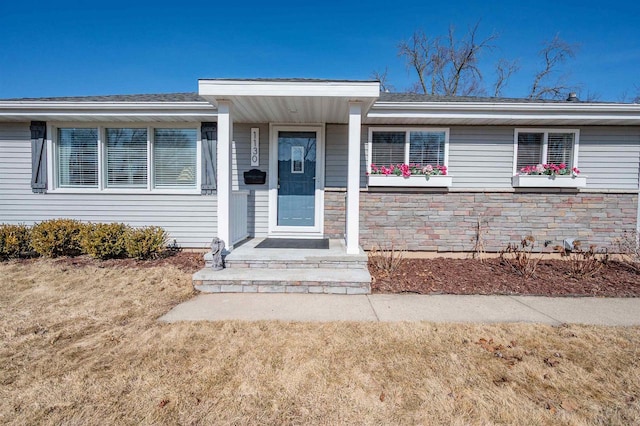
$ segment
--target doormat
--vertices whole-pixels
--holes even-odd
[[[294,239],[270,238],[266,238],[255,247],[258,248],[290,249],[329,249],[329,239]]]

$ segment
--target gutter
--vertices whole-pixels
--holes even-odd
[[[593,112],[620,112],[640,114],[640,104],[596,103],[532,103],[490,102],[392,102],[376,101],[371,109],[402,110],[431,111],[444,111],[442,110],[471,112],[490,111],[518,112],[539,111],[574,112],[580,113]]]
[[[24,119],[37,120],[41,119],[46,121],[69,118],[73,119],[78,117],[85,118],[106,119],[110,118],[127,117],[170,118],[170,117],[194,119],[202,118],[207,119],[217,117],[217,109],[207,102],[74,102],[18,101],[0,101],[0,119],[20,120]]]

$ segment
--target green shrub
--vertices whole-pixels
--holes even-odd
[[[28,226],[22,224],[18,225],[0,224],[0,259],[15,258],[26,255],[27,253],[31,252],[30,229]]]
[[[87,226],[76,220],[66,219],[54,219],[41,222],[33,226],[31,231],[32,247],[39,255],[47,257],[68,256],[75,256],[81,254],[82,250],[80,242],[80,234],[83,227]]]
[[[112,223],[108,224],[102,223],[96,224],[88,224],[84,226],[80,234],[80,241],[83,252],[94,258],[101,259],[109,259],[126,257],[127,252],[126,247],[126,238],[129,227],[122,223]]]
[[[164,250],[166,246],[168,237],[167,233],[161,227],[148,226],[148,227],[128,229],[126,240],[126,248],[128,256],[139,259],[149,259],[159,256]]]

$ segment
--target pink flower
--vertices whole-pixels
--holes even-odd
[[[541,164],[539,164],[535,167],[535,171],[538,173],[544,173],[546,169],[545,165]]]
[[[580,171],[577,167],[573,167],[572,171],[573,173],[573,174],[577,175],[581,172]]]

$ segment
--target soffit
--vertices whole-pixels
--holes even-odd
[[[379,96],[379,82],[309,80],[199,80],[199,95],[217,107],[219,101],[230,101],[232,105],[232,118],[235,123],[258,123],[262,122],[281,123],[349,123],[349,102],[362,102],[364,114]]]

